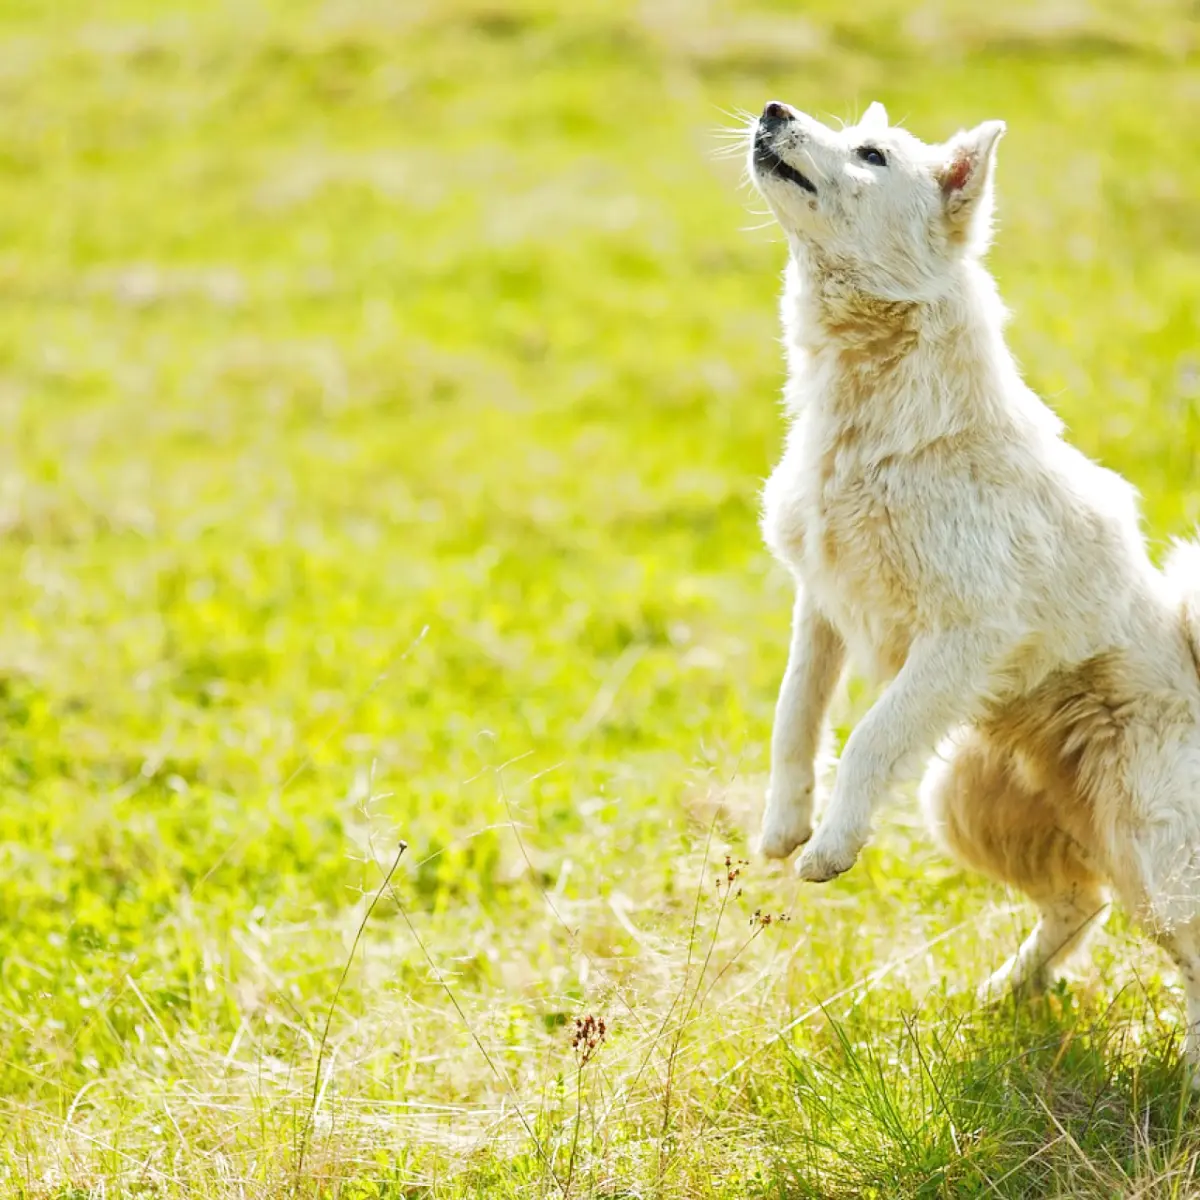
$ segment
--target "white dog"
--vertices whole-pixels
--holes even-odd
[[[1023,383],[1002,336],[1003,308],[981,258],[990,238],[995,150],[1005,126],[993,120],[934,147],[889,124],[882,106],[873,103],[859,125],[835,131],[782,103],[771,102],[753,127],[751,174],[786,234],[789,250],[783,311],[789,369],[786,400],[791,422],[784,456],[765,487],[763,527],[768,545],[798,580],[792,640],[772,737],[772,770],[760,846],[768,857],[785,857],[807,841],[796,868],[804,880],[826,881],[850,869],[870,833],[872,815],[902,774],[915,773],[946,738],[922,785],[923,804],[936,832],[964,862],[1025,890],[1041,909],[1038,927],[989,984],[1038,984],[1106,912],[1110,884],[1138,921],[1174,956],[1187,985],[1189,1054],[1200,1059],[1200,547],[1181,546],[1162,575],[1147,558],[1131,486],[1062,441],[1060,421]],[[829,701],[847,655],[888,687],[848,739],[820,828],[811,836],[816,756]]]

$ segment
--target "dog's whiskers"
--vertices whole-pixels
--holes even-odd
[[[754,125],[748,124],[731,127],[719,127],[711,131],[711,135],[717,144],[711,152],[712,158],[736,158],[746,154],[752,143]]]
[[[740,159],[744,157],[748,149],[743,145],[738,144],[736,145],[718,147],[710,151],[710,157],[716,159]]]

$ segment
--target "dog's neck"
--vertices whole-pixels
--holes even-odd
[[[992,278],[977,260],[962,259],[922,295],[886,294],[872,284],[854,264],[829,259],[810,248],[795,246],[788,265],[785,315],[795,344],[811,353],[842,347],[894,359],[896,341],[905,341],[904,334],[922,330],[928,336],[1000,338],[1005,314]]]
[[[832,267],[808,255],[789,262],[783,312],[793,379],[787,394],[795,409],[816,401],[841,423],[892,427],[906,444],[938,439],[978,425],[1029,419],[1056,424],[1056,419],[1024,388],[1003,338],[1004,311],[993,280],[979,262],[965,259],[957,263],[934,298],[909,300],[880,297],[864,289],[852,269]]]

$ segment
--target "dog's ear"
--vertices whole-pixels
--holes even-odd
[[[881,131],[887,128],[889,121],[887,111],[882,103],[874,101],[869,106],[859,122],[859,127],[865,130]]]
[[[953,241],[976,241],[986,245],[993,206],[993,177],[996,146],[1006,127],[1003,121],[994,120],[985,122],[971,130],[959,133],[944,148],[944,158],[935,171],[935,177],[942,191],[944,217],[949,235]]]

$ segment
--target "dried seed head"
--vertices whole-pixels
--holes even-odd
[[[571,1045],[576,1054],[578,1064],[581,1069],[593,1056],[606,1037],[607,1029],[604,1020],[589,1014],[583,1017],[575,1019],[572,1036]]]
[[[769,913],[765,913],[760,909],[756,909],[750,919],[750,925],[764,928],[774,924],[784,923],[790,920],[790,916],[785,913],[774,915]]]

